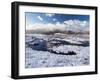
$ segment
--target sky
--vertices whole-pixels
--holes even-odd
[[[83,28],[87,29],[85,30],[89,29],[89,18],[90,20],[89,15],[83,15],[69,14],[64,14],[50,13],[43,13],[29,12],[25,12],[25,14],[26,20],[25,18],[26,24],[26,30],[36,30],[34,31],[38,30],[36,31],[41,30],[42,30],[42,33],[45,28],[45,32],[47,30],[53,31],[57,29],[62,30],[60,29],[65,29],[63,30],[68,29],[74,30],[72,29],[76,30],[79,29],[79,30]]]

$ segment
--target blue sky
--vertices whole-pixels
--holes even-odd
[[[62,31],[69,31],[67,30],[74,31],[79,31],[77,32],[83,31],[81,32],[89,31],[89,19],[90,21],[89,15],[82,15],[68,14],[63,14],[49,13],[43,13],[29,12],[25,12],[26,22],[26,30],[34,30],[32,31],[41,33],[46,32],[53,32],[57,30]]]
[[[26,25],[30,25],[31,23],[31,25],[37,23],[41,23],[46,24],[50,23],[54,24],[58,22],[60,23],[64,23],[62,22],[69,20],[74,20],[85,21],[89,21],[89,15],[76,15],[66,14],[62,14],[48,13],[43,13],[29,12],[25,12],[26,20]]]

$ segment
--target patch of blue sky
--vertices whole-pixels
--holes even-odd
[[[58,23],[56,22],[63,23],[65,21],[70,20],[74,20],[85,21],[89,21],[90,17],[89,19],[89,15],[80,15],[76,14],[78,15],[74,14],[64,14],[50,13],[43,13],[29,12],[25,12],[26,18],[26,22],[27,26],[29,24],[39,23],[48,24],[49,23],[53,24]]]

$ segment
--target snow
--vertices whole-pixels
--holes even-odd
[[[83,47],[85,46],[70,45],[66,45],[60,44],[62,45],[54,46],[56,45],[51,46],[47,45],[50,46],[46,49],[52,49],[54,51],[58,52],[62,52],[67,53],[69,51],[73,51],[77,54],[75,55],[63,55],[51,53],[48,51],[44,51],[40,50],[40,51],[32,49],[31,47],[27,46],[26,47],[26,55],[25,60],[26,58],[25,62],[26,60],[25,64],[26,62],[25,67],[28,68],[33,68],[48,67],[59,67],[74,66],[79,66],[88,65],[89,63],[89,46]],[[89,41],[89,37],[88,35],[84,36],[86,35],[82,36],[84,35],[79,35],[73,36],[75,35],[69,35],[65,36],[61,35],[63,37],[59,37],[59,36],[56,38],[57,33],[56,35],[52,35],[36,34],[26,34],[26,41],[29,42],[36,38],[40,38],[47,41],[48,42],[46,43],[50,43],[52,42],[57,43],[53,41],[49,42],[48,41],[54,39],[66,41],[72,43],[81,44],[80,40],[81,41]]]

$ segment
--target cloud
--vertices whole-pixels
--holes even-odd
[[[48,24],[39,23],[34,23],[36,24],[26,26],[26,30],[31,30],[36,33],[42,33],[53,32],[57,31],[61,32],[65,32],[70,30],[71,31],[78,32],[82,32],[89,31],[89,22],[87,21],[73,20],[67,20],[63,22],[64,23],[58,22],[54,23],[56,24],[52,23],[46,23]]]
[[[89,21],[85,21],[75,20],[67,20],[65,21],[64,22],[64,23],[66,26],[68,30],[77,31],[84,31],[82,32],[86,31],[89,31]]]
[[[49,17],[51,17],[55,15],[56,14],[50,13],[46,13],[45,15]]]
[[[43,21],[43,18],[41,16],[37,16],[38,19],[42,21]]]
[[[36,33],[45,33],[58,31],[61,32],[66,30],[65,25],[61,24],[55,24],[49,23],[47,24],[38,23],[28,26],[26,26],[26,30],[31,30]]]
[[[53,18],[53,21],[56,21],[58,19]]]
[[[64,24],[71,26],[80,27],[84,27],[88,26],[89,28],[89,22],[87,21],[73,20],[67,20],[63,22],[65,23]]]
[[[60,25],[61,23],[57,21],[56,24],[56,25]]]

